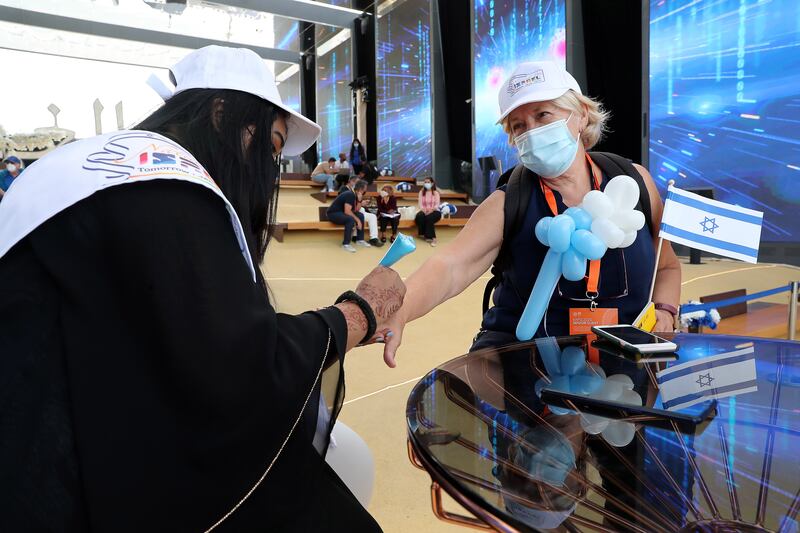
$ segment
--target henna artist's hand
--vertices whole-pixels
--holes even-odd
[[[375,335],[363,344],[371,344],[377,342],[384,342],[395,334],[390,325],[395,313],[401,308],[406,289],[405,285],[397,273],[389,268],[378,266],[359,283],[355,292],[367,302],[373,311],[377,325]],[[344,315],[348,326],[348,350],[353,347],[363,338],[368,327],[367,319],[356,303],[346,302],[337,305]]]
[[[393,315],[401,308],[406,290],[405,285],[400,277],[394,270],[379,265],[359,283],[355,292],[370,304],[376,317],[378,332],[382,329]]]

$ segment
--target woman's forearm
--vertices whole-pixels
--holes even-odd
[[[402,312],[406,322],[412,321],[425,315],[438,305],[450,297],[453,278],[451,269],[441,257],[435,256],[429,259],[413,274],[406,281],[407,291],[403,305]]]

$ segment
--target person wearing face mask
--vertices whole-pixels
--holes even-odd
[[[362,167],[367,160],[366,153],[363,146],[360,142],[358,138],[355,138],[352,143],[350,149],[349,157],[354,173],[357,174],[361,173]]]
[[[380,231],[380,242],[386,243],[386,229],[389,224],[391,227],[392,233],[390,239],[390,243],[394,242],[397,234],[400,215],[397,209],[397,200],[393,194],[394,188],[390,185],[384,185],[380,192],[380,197],[377,204],[378,208]]]
[[[364,225],[365,219],[359,204],[367,187],[367,183],[354,176],[350,180],[345,188],[336,198],[327,211],[328,220],[335,224],[344,226],[344,231],[342,247],[346,252],[355,253],[356,249],[350,244],[354,226],[357,232],[356,245],[364,247],[372,246],[364,240]]]
[[[13,182],[22,172],[22,164],[20,159],[15,156],[10,156],[4,161],[5,167],[0,173],[0,201]]]
[[[418,203],[419,209],[415,217],[418,236],[425,239],[432,247],[436,247],[437,243],[436,238],[435,225],[441,218],[441,213],[438,209],[440,202],[440,195],[436,188],[435,181],[432,177],[426,177],[424,181],[423,186],[419,193]]]
[[[408,292],[403,307],[393,319],[395,334],[385,347],[384,360],[393,367],[403,327],[462,291],[492,267],[494,291],[491,308],[486,293],[482,325],[473,348],[516,342],[515,331],[548,249],[535,238],[534,226],[544,217],[563,213],[569,207],[579,205],[590,190],[604,189],[615,175],[628,174],[640,184],[640,208],[647,222],[629,248],[609,250],[598,262],[591,262],[583,281],[571,282],[560,278],[535,337],[568,335],[573,330],[572,317],[596,307],[609,309],[607,317],[616,313],[618,324],[631,324],[649,301],[649,293],[655,265],[655,243],[663,209],[662,199],[648,170],[614,154],[588,152],[600,139],[607,116],[598,102],[584,95],[574,78],[561,66],[549,60],[519,64],[500,87],[498,121],[518,151],[520,163],[500,179],[509,181],[483,201],[448,248],[434,255],[407,280]],[[668,241],[664,243],[657,268],[652,301],[656,304],[657,331],[672,331],[680,295],[681,267]]]
[[[0,372],[3,398],[0,413],[0,531],[119,532],[160,531],[252,531],[379,532],[379,526],[325,460],[331,432],[344,398],[343,358],[355,345],[371,343],[389,334],[382,324],[401,304],[405,287],[396,272],[380,266],[330,306],[295,315],[276,312],[261,268],[275,223],[281,155],[300,155],[317,141],[321,127],[283,104],[272,72],[258,54],[248,49],[210,46],[191,52],[169,70],[174,91],[159,86],[165,103],[135,127],[73,142],[41,158],[18,177],[0,207]]]

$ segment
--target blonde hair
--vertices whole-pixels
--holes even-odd
[[[605,110],[600,102],[591,98],[578,93],[572,90],[569,90],[564,94],[551,102],[557,107],[577,114],[582,115],[587,111],[588,120],[587,125],[581,134],[581,138],[585,149],[589,150],[597,144],[607,130],[606,123],[610,116],[609,112]],[[509,140],[509,144],[514,145],[513,141],[514,135],[510,127],[510,119],[507,115],[503,120],[502,125],[504,132],[508,134]]]

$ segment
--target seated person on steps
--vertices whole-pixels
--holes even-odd
[[[338,172],[338,168],[336,165],[336,159],[332,157],[326,162],[320,162],[312,172],[311,175],[312,180],[317,183],[324,183],[323,193],[324,192],[337,190],[335,188],[335,176]]]
[[[337,174],[336,178],[336,190],[340,190],[343,185],[347,182],[351,174],[351,168],[345,153],[339,153],[339,159],[336,163]]]
[[[437,245],[436,236],[434,224],[441,219],[441,214],[438,208],[440,204],[440,195],[436,188],[435,181],[432,177],[426,177],[422,189],[419,193],[419,210],[415,217],[418,236],[425,239],[433,248]]]
[[[391,225],[392,234],[389,241],[393,243],[396,237],[400,218],[400,214],[397,208],[397,199],[393,196],[394,188],[390,185],[384,185],[380,192],[380,197],[377,202],[379,219],[380,233],[380,241],[385,244],[386,238],[385,234],[387,225]]]
[[[384,245],[378,238],[378,225],[377,216],[373,213],[368,211],[364,206],[364,195],[362,195],[362,199],[359,200],[356,210],[357,211],[362,214],[370,235],[369,242],[372,246],[380,247]],[[339,190],[339,195],[349,190],[352,191],[355,185],[358,181],[362,181],[366,184],[368,183],[358,176],[351,176],[344,187]]]

